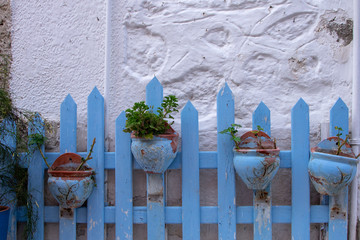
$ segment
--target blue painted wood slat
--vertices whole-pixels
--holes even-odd
[[[199,151],[200,165],[200,169],[217,169],[217,152],[211,151]],[[280,164],[280,168],[291,168],[291,151],[287,150],[283,150],[285,151],[280,151],[280,156],[281,160]],[[115,169],[115,152],[105,152],[105,169]],[[178,153],[173,163],[169,167],[169,169],[181,169],[181,164],[182,152],[178,152]],[[48,158],[49,164],[53,163],[54,161],[60,154],[55,152],[49,152],[44,154]],[[141,169],[141,168],[136,161],[133,161],[133,165],[134,169]],[[78,152],[79,155],[86,157],[87,153],[85,152]],[[24,163],[24,167],[28,167],[26,163]]]
[[[265,190],[253,190],[254,222],[253,226],[254,232],[254,240],[268,240],[272,239],[272,226],[271,191],[271,183]],[[271,130],[270,111],[266,105],[262,101],[258,106],[254,112],[252,116],[252,128],[257,130],[257,126],[262,127],[264,132],[271,136]],[[265,191],[267,194],[262,193]]]
[[[16,148],[16,123],[12,121],[8,120],[3,120],[0,124],[2,125],[1,128],[2,130],[0,142],[4,145],[11,149],[13,152]],[[8,239],[16,239],[17,233],[17,227],[16,206],[16,199],[15,202],[11,202],[9,203],[10,211],[9,219],[8,232]],[[11,200],[16,198],[15,194],[13,193],[8,193],[5,197],[7,200]]]
[[[71,152],[76,152],[77,126],[77,106],[70,94],[69,94],[61,104],[60,113],[60,154]],[[62,217],[61,210],[60,208],[59,217],[60,215],[59,224],[59,240],[76,240],[76,211],[73,211],[73,217]]]
[[[309,124],[309,107],[303,99],[300,99],[292,109],[291,112],[291,142],[292,176],[292,218],[291,231],[293,240],[310,240],[310,185],[308,173],[308,166],[310,149],[309,132],[310,131]]]
[[[96,143],[93,150],[92,157],[94,158],[87,162],[91,167],[95,169],[95,176],[96,186],[87,201],[87,238],[90,240],[95,240],[104,239],[104,168],[104,141],[105,143],[104,134],[104,99],[97,88],[95,87],[88,98],[88,121],[87,144],[87,150],[89,151],[94,138],[96,138]]]
[[[182,138],[182,207],[182,219],[183,239],[186,240],[200,239],[200,197],[199,174],[199,136],[198,117],[198,113],[194,106],[189,101],[182,111],[181,116],[182,130],[181,134]]]
[[[125,127],[126,119],[126,115],[123,111],[116,120],[115,139],[115,182],[116,190],[115,188],[116,214],[115,224],[116,230],[116,239],[133,240],[133,202],[132,179],[132,156],[130,148],[131,144],[130,134],[122,131]]]
[[[347,221],[348,199],[348,189],[346,186],[338,196],[333,197],[329,196],[329,229],[328,227],[329,240],[347,240]],[[336,136],[337,132],[335,129],[335,126],[341,127],[343,129],[341,137],[345,138],[349,131],[349,112],[348,108],[341,98],[339,98],[330,111],[330,136]]]
[[[147,217],[149,220],[147,223],[147,232],[148,240],[160,240],[165,239],[165,196],[164,192],[165,192],[164,174],[147,174]],[[154,108],[155,113],[158,106],[159,108],[162,102],[163,96],[163,87],[155,76],[146,87],[146,105],[155,107]],[[155,198],[149,196],[156,196]]]
[[[217,133],[218,169],[218,236],[219,240],[225,240],[236,239],[236,206],[235,183],[235,172],[233,162],[233,146],[235,145],[228,134],[220,134],[219,132],[227,128],[234,123],[234,98],[229,86],[226,84],[219,92],[217,96]]]
[[[39,240],[44,240],[44,171],[45,165],[44,161],[41,156],[40,152],[38,150],[34,150],[34,153],[31,158],[28,170],[28,191],[32,194],[33,208],[37,219],[35,227],[34,239]],[[29,132],[28,130],[29,135],[37,133],[44,135],[45,133],[43,120],[41,118],[37,113],[33,120],[29,125]],[[43,153],[44,151],[44,146],[41,146]]]
[[[286,223],[291,224],[291,218],[292,206],[285,205],[287,206],[272,206],[273,223]],[[218,206],[200,206],[200,220],[201,224],[218,224]],[[311,223],[325,223],[329,221],[329,207],[321,205],[312,205],[310,209]],[[165,222],[168,224],[183,224],[182,215],[182,206],[167,206],[165,209]],[[236,209],[237,215],[236,224],[253,224],[253,206],[237,206]],[[133,224],[147,224],[147,206],[135,206],[133,209]],[[45,222],[51,223],[55,223],[59,222],[59,206],[45,206]],[[107,206],[105,209],[105,218],[104,222],[107,223],[114,224],[116,216],[115,210],[116,206]],[[86,207],[77,208],[77,223],[87,223],[87,211]],[[19,207],[17,214],[17,218],[20,223],[26,221],[25,214],[26,212],[24,207]]]

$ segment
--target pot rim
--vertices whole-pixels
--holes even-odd
[[[48,170],[48,174],[54,177],[88,177],[92,175],[94,175],[95,172],[93,168],[88,168],[90,169],[78,171],[70,170],[72,171],[60,170]]]
[[[254,153],[273,153],[278,154],[280,153],[280,149],[279,148],[273,149],[239,149],[233,148],[234,153],[235,152],[242,153],[249,153],[247,152]]]
[[[161,140],[165,138],[166,139],[177,137],[179,137],[179,133],[177,132],[173,132],[175,133],[167,133],[156,135],[154,135],[152,139],[148,139],[141,137],[136,137],[132,132],[131,134],[131,138],[133,139],[145,141],[148,141]]]
[[[1,204],[0,208],[0,212],[4,212],[11,209],[10,208],[9,206],[2,206]],[[3,208],[3,209],[2,210],[2,208]]]
[[[338,155],[331,154],[327,153],[313,151],[314,148],[312,148],[311,151],[311,156],[313,157],[317,155],[320,157],[321,156],[327,158],[328,161],[330,161],[342,163],[348,163],[354,165],[356,165],[359,161],[359,159]]]

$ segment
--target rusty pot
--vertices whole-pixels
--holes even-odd
[[[270,183],[277,172],[279,168],[280,164],[280,160],[279,156],[280,150],[277,148],[275,148],[275,144],[273,140],[265,133],[260,131],[258,134],[254,134],[254,131],[250,131],[239,137],[241,138],[240,149],[234,149],[234,156],[233,161],[236,172],[249,189],[262,190],[266,188]]]
[[[311,157],[308,166],[308,170],[310,178],[317,191],[321,194],[333,196],[338,195],[344,187],[348,186],[352,181],[356,173],[358,160],[355,157],[350,145],[348,144],[343,145],[340,155],[336,155],[337,151],[337,137],[331,137],[320,142],[316,147],[311,149]]]
[[[135,136],[132,132],[131,136],[132,140],[131,146],[131,150],[137,163],[143,168],[145,172],[150,173],[155,173],[159,174],[164,173],[176,157],[179,135],[171,127],[167,133],[158,135],[153,137],[153,139],[148,139],[135,137]]]
[[[66,153],[59,156],[55,161],[48,172],[49,176],[48,181],[49,189],[52,194],[62,208],[77,208],[82,206],[92,192],[95,183],[94,178],[94,170],[84,165],[86,170],[76,171],[76,169],[81,163],[81,156],[77,154],[73,153]]]

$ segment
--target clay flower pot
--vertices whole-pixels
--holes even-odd
[[[10,208],[6,206],[0,206],[0,240],[5,240],[7,239],[8,227],[9,220]]]
[[[94,169],[87,167],[84,168],[87,170],[75,171],[81,162],[81,156],[77,154],[73,153],[66,153],[59,156],[55,161],[48,172],[49,176],[48,183],[50,191],[54,197],[59,203],[60,207],[65,208],[77,208],[82,206],[92,192],[94,185]]]
[[[249,189],[258,190],[264,190],[270,183],[277,172],[279,168],[280,164],[280,160],[279,155],[280,151],[278,148],[274,149],[275,145],[273,141],[268,135],[263,132],[259,132],[257,137],[252,131],[250,131],[241,136],[241,140],[240,149],[234,149],[234,156],[233,161],[236,172]],[[262,139],[261,140],[261,148],[259,148],[258,141],[258,137]]]
[[[145,172],[150,173],[155,173],[159,174],[164,173],[176,157],[178,144],[179,134],[175,132],[171,127],[167,133],[155,136],[151,139],[140,138],[136,137],[132,132],[131,136],[132,140],[131,146],[131,150],[136,161],[142,167]]]
[[[317,191],[321,194],[326,195],[334,196],[339,194],[342,189],[350,184],[356,174],[357,165],[358,161],[355,157],[351,149],[350,145],[345,144],[340,155],[336,155],[337,147],[337,137],[331,137],[319,143],[317,147],[311,149],[311,158],[308,165],[308,170],[310,178]]]

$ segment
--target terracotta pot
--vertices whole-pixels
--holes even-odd
[[[66,153],[59,156],[55,161],[48,172],[49,176],[48,183],[50,191],[59,204],[63,208],[77,208],[82,206],[92,192],[94,185],[94,170],[85,166],[85,170],[79,171],[75,171],[81,162],[81,156],[77,154],[73,153]]]
[[[356,160],[349,144],[345,144],[341,152],[342,155],[336,155],[337,149],[337,137],[331,137],[320,142],[316,147],[311,149],[311,157],[308,166],[308,170],[310,178],[317,191],[321,194],[326,195],[334,196],[339,194],[343,188],[349,185],[352,181],[356,173],[357,166],[358,160]]]
[[[7,239],[8,227],[9,220],[10,208],[6,206],[0,206],[0,240],[5,240]]]
[[[157,173],[159,174],[164,173],[176,157],[179,135],[171,127],[169,133],[158,135],[153,137],[153,139],[148,139],[135,137],[135,135],[131,134],[132,141],[131,146],[131,150],[137,163],[142,167],[145,172],[150,173]]]

